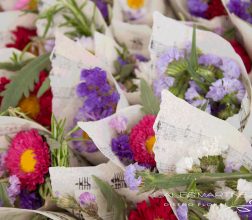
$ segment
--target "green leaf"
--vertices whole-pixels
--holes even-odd
[[[102,193],[105,198],[106,198],[108,207],[108,211],[112,211],[112,209],[114,213],[113,217],[113,220],[124,220],[126,219],[126,215],[125,211],[126,209],[126,205],[125,201],[110,185],[99,178],[95,176],[92,176],[95,182],[98,186]]]
[[[5,183],[0,183],[0,199],[3,203],[3,206],[6,207],[12,207],[12,206],[9,199],[7,191],[7,184]]]
[[[0,111],[4,111],[8,109],[10,107],[16,107],[23,96],[23,95],[27,97],[28,97],[30,92],[34,89],[34,85],[39,79],[39,75],[42,70],[48,67],[50,63],[49,54],[46,54],[36,58],[30,62],[19,71],[12,78],[11,83],[10,83],[6,86],[6,90],[2,93],[3,97],[2,104]]]
[[[144,79],[141,79],[140,89],[141,91],[141,97],[143,108],[142,110],[147,114],[150,114],[157,115],[159,111],[160,107],[160,103],[158,99],[154,94],[152,89]]]
[[[188,67],[188,62],[186,60],[182,59],[181,60],[175,61],[174,61],[168,65],[167,71],[166,72],[169,76],[174,77],[178,77],[184,74]]]
[[[193,29],[192,44],[190,57],[189,64],[193,69],[194,70],[196,70],[198,67],[198,58],[197,53],[196,38],[196,26],[194,25]]]
[[[33,59],[29,59],[27,60],[19,63],[5,62],[0,63],[0,69],[6,70],[9,71],[17,71],[24,67],[27,63],[28,63]]]
[[[50,87],[50,80],[48,76],[44,81],[40,88],[39,89],[38,93],[37,94],[38,99],[39,98],[44,95],[45,91],[46,93],[47,91]]]

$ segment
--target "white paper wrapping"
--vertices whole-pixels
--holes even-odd
[[[206,31],[197,30],[197,47],[200,48],[203,53],[213,54],[222,57],[227,57],[237,61],[240,67],[242,75],[242,80],[247,92],[242,102],[241,107],[239,114],[233,116],[227,119],[228,122],[236,128],[241,131],[243,131],[247,138],[251,139],[252,133],[250,124],[252,123],[252,117],[250,114],[252,108],[251,97],[251,87],[247,73],[244,65],[239,55],[235,53],[234,49],[232,47],[229,42],[224,39],[216,34]],[[184,46],[186,42],[190,42],[192,37],[192,27],[189,27],[173,19],[167,18],[160,14],[157,11],[154,15],[154,23],[152,37],[150,45],[150,48],[152,59],[155,62],[159,55],[163,53],[167,48],[175,46],[182,47]]]
[[[86,5],[85,6],[82,10],[85,15],[89,20],[94,19],[94,23],[95,23],[97,27],[101,28],[105,33],[109,33],[110,32],[104,19],[102,15],[99,10],[100,9],[96,9],[94,17],[94,12],[95,4],[91,1],[86,1]],[[69,31],[73,31],[73,28],[67,27],[60,27],[61,24],[65,23],[65,19],[64,19],[62,11],[61,11],[55,15],[53,19],[52,25],[49,29],[47,34],[46,37],[54,37],[55,32],[56,30],[62,32],[60,33],[65,33]],[[42,14],[47,11],[50,7],[54,6],[57,4],[57,0],[43,0],[39,2],[39,13]],[[45,28],[47,24],[47,20],[45,19],[38,19],[36,23],[37,28],[38,36],[42,36],[44,33]],[[79,5],[83,4],[84,0],[76,0],[77,4]]]
[[[0,7],[5,11],[14,10],[14,7],[17,1],[18,0],[0,0]]]
[[[30,13],[24,14],[24,12],[20,11],[8,11],[4,12],[0,12],[0,48],[6,47],[5,46],[5,45],[12,42],[12,35],[11,31],[15,30],[18,26],[24,27],[27,28],[34,28],[35,26],[35,21],[37,17],[37,15]]]
[[[252,149],[249,142],[245,136],[232,126],[230,124],[192,106],[185,101],[176,97],[168,91],[164,90],[162,93],[162,100],[159,113],[156,119],[154,126],[156,137],[156,142],[154,148],[155,158],[158,170],[162,173],[175,172],[175,165],[178,161],[180,159],[184,157],[191,157],[196,159],[201,152],[207,152],[216,147],[218,148],[222,146],[228,146],[228,151],[227,156],[228,160],[236,163],[240,162],[252,169]]]
[[[101,120],[94,122],[79,122],[78,124],[80,128],[86,132],[93,141],[100,151],[109,159],[124,170],[125,167],[114,153],[111,148],[111,143],[112,139],[116,137],[117,135],[116,131],[110,127],[109,123],[114,117],[121,116],[127,118],[128,122],[127,130],[129,130],[141,120],[143,116],[143,114],[141,110],[142,107],[139,105],[135,105],[121,110],[111,116]]]
[[[55,115],[57,119],[62,119],[66,118],[66,129],[68,130],[74,128],[73,120],[77,113],[79,109],[83,104],[81,100],[76,96],[75,91],[76,87],[80,81],[80,73],[83,68],[88,68],[99,67],[107,71],[107,76],[109,81],[115,86],[117,90],[120,95],[120,99],[117,106],[117,111],[128,106],[128,102],[123,92],[118,85],[112,76],[109,70],[105,64],[91,53],[87,51],[77,43],[69,39],[62,34],[58,32],[56,35],[55,49],[52,55],[52,71],[50,74],[52,93],[53,91],[53,104],[52,102],[54,116]],[[85,157],[91,162],[95,164],[98,164],[106,161],[103,155],[99,152],[95,153],[85,153]]]
[[[170,0],[170,3],[174,9],[175,12],[179,18],[184,19],[191,21],[191,20],[196,22],[206,27],[211,30],[221,28],[227,30],[230,28],[231,28],[231,23],[230,21],[226,15],[215,17],[213,19],[209,20],[202,18],[194,16],[192,16],[188,10],[187,4],[187,0]]]
[[[95,195],[98,206],[98,212],[100,216],[105,220],[111,220],[114,212],[107,212],[107,203],[100,190],[91,176],[95,176],[110,184],[118,193],[126,197],[130,201],[135,203],[147,198],[147,194],[143,194],[137,197],[137,191],[130,191],[127,187],[124,181],[124,174],[123,170],[111,162],[107,163],[96,166],[90,167],[84,167],[66,168],[60,167],[50,168],[50,172],[52,187],[53,192],[60,197],[68,195],[72,195],[78,200],[79,196],[84,192],[89,192]],[[68,210],[74,213],[73,210]],[[86,219],[91,219],[90,217]]]

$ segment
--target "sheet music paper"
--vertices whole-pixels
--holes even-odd
[[[0,13],[0,21],[4,21],[5,22],[0,22],[0,48],[3,48],[7,46],[5,45],[12,42],[12,35],[11,31],[15,30],[18,26],[29,28],[34,28],[35,22],[35,21],[37,17],[38,16],[33,13],[29,13],[25,14],[21,11],[6,11]]]
[[[76,87],[80,82],[80,78],[81,70],[85,68],[88,69],[96,67],[99,67],[106,70],[107,74],[108,80],[116,89],[120,95],[120,99],[117,105],[117,111],[128,106],[128,101],[123,92],[113,77],[109,69],[104,62],[86,50],[82,46],[66,37],[62,33],[56,32],[56,38],[55,47],[51,57],[52,63],[52,70],[50,74],[52,93],[53,91],[53,103],[52,103],[54,115],[55,115],[57,119],[62,119],[66,118],[66,130],[68,131],[74,127],[73,120],[77,113],[79,109],[83,104],[83,100],[76,96]],[[98,164],[102,162],[107,162],[106,158],[99,152],[91,153],[85,153],[84,151],[83,155],[89,159],[93,163]]]
[[[124,171],[119,167],[112,162],[108,162],[108,163],[90,167],[82,167],[68,168],[60,167],[50,168],[50,174],[53,192],[59,196],[70,195],[74,196],[78,200],[81,193],[85,192],[89,192],[95,195],[97,200],[98,208],[99,215],[103,218],[107,220],[111,220],[113,213],[107,211],[107,204],[105,199],[101,193],[100,190],[94,181],[92,175],[98,177],[104,181],[108,182],[118,193],[126,197],[130,201],[135,203],[147,198],[147,194],[143,194],[138,196],[136,191],[132,191],[128,189],[124,180]],[[73,211],[74,210],[68,210]]]
[[[101,152],[104,155],[113,162],[117,165],[123,169],[125,169],[125,167],[114,153],[111,148],[111,143],[112,139],[116,137],[117,135],[115,130],[110,127],[109,123],[114,117],[121,116],[127,118],[128,122],[127,130],[130,131],[132,127],[138,123],[142,118],[144,114],[141,110],[142,107],[139,105],[135,105],[121,110],[111,116],[101,120],[93,122],[80,122],[78,123],[79,127],[87,133]]]
[[[197,30],[197,46],[204,53],[217,55],[221,57],[227,57],[236,60],[240,67],[242,75],[241,75],[243,83],[246,89],[246,93],[241,105],[241,109],[239,113],[227,119],[228,122],[239,130],[244,132],[245,135],[250,139],[252,136],[252,128],[249,127],[249,121],[252,121],[252,116],[250,113],[252,108],[251,95],[251,85],[243,62],[238,54],[236,54],[230,43],[221,37],[211,32],[199,30]],[[185,43],[190,42],[192,37],[192,27],[187,26],[182,23],[172,19],[165,17],[156,11],[154,14],[154,23],[153,30],[150,43],[149,48],[151,52],[151,56],[154,64],[158,58],[167,48],[175,46],[180,47],[184,47]]]
[[[228,146],[227,156],[228,160],[236,163],[240,162],[252,169],[252,149],[249,142],[245,136],[227,122],[210,115],[192,106],[183,100],[176,97],[168,91],[164,90],[162,93],[162,100],[159,113],[156,119],[154,126],[156,137],[156,142],[154,148],[155,158],[158,170],[162,173],[173,172],[175,171],[175,165],[179,158],[188,157],[196,158],[199,152],[208,152],[208,150],[218,148],[218,146]]]

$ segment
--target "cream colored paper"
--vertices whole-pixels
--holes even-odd
[[[225,40],[221,37],[216,34],[207,31],[197,30],[197,47],[200,48],[203,53],[213,54],[222,57],[226,57],[230,58],[234,60],[239,64],[242,74],[242,80],[247,91],[245,97],[242,102],[242,106],[239,114],[233,116],[227,119],[228,122],[240,131],[244,131],[244,134],[250,139],[252,135],[252,130],[247,128],[250,128],[249,124],[252,119],[252,117],[250,113],[252,108],[251,97],[251,87],[249,79],[244,65],[239,55],[235,52],[230,43]],[[185,43],[190,42],[192,37],[192,27],[187,26],[175,20],[165,17],[159,13],[155,12],[154,15],[154,23],[152,37],[150,44],[150,49],[153,62],[155,63],[156,59],[168,48],[174,46],[180,47],[184,47]]]
[[[89,69],[90,68],[99,67],[107,71],[107,76],[110,83],[114,85],[120,95],[120,99],[117,106],[117,111],[128,106],[128,102],[123,92],[112,76],[110,72],[108,67],[100,60],[92,54],[86,50],[77,43],[69,39],[62,34],[58,32],[56,36],[55,48],[51,56],[53,70],[50,74],[52,93],[53,91],[53,112],[57,119],[62,119],[66,118],[66,129],[68,130],[74,128],[73,120],[77,113],[79,108],[83,105],[83,101],[78,98],[75,93],[76,86],[80,83],[80,76],[81,70],[85,68]],[[85,157],[91,162],[95,164],[98,164],[107,160],[104,157],[99,151],[95,153],[85,153]]]
[[[111,143],[112,139],[116,137],[117,135],[115,130],[110,127],[109,123],[111,119],[118,116],[122,116],[126,118],[127,118],[128,122],[127,130],[129,130],[141,120],[143,116],[143,114],[141,110],[142,107],[139,105],[134,105],[136,106],[131,106],[127,108],[125,108],[119,111],[113,115],[102,120],[101,120],[94,122],[79,122],[78,124],[81,129],[87,133],[101,152],[104,155],[113,162],[124,170],[125,167],[114,153],[111,148]]]
[[[0,7],[5,11],[14,10],[14,7],[17,1],[18,0],[0,0]]]
[[[87,1],[85,6],[82,10],[85,15],[89,20],[94,19],[94,24],[98,27],[102,29],[105,33],[109,33],[110,32],[104,19],[98,8],[95,11],[95,5],[91,0]],[[74,29],[69,27],[60,27],[61,24],[65,23],[65,20],[63,16],[63,12],[61,11],[54,16],[52,25],[49,29],[47,34],[46,37],[54,37],[55,31],[57,30],[61,32],[61,33],[65,33],[71,31],[75,30]],[[39,6],[39,10],[40,14],[42,14],[47,11],[50,7],[54,6],[57,4],[57,0],[41,0]],[[38,19],[36,23],[38,35],[41,36],[43,35],[47,24],[47,20],[45,19]],[[85,2],[82,0],[78,0],[76,1],[78,5],[81,5]],[[95,16],[93,16],[94,14],[94,10],[95,12]]]
[[[98,208],[98,212],[101,217],[106,220],[110,220],[114,213],[107,211],[107,203],[100,190],[93,179],[92,176],[98,177],[104,181],[108,182],[118,193],[126,197],[130,201],[135,203],[147,198],[147,194],[143,194],[138,196],[136,191],[130,191],[127,187],[124,181],[124,174],[123,170],[110,161],[108,163],[90,167],[84,167],[66,168],[60,167],[50,168],[50,172],[52,187],[53,192],[60,197],[67,195],[71,195],[76,197],[77,201],[81,193],[85,192],[89,192],[95,195],[97,200]],[[73,210],[69,210],[69,211],[74,213]]]
[[[228,146],[227,159],[235,163],[241,162],[250,168],[252,168],[252,149],[249,142],[245,136],[232,126],[230,124],[192,106],[185,101],[176,97],[168,91],[164,90],[162,93],[162,100],[159,113],[156,119],[154,126],[156,137],[156,142],[154,148],[155,158],[158,170],[163,173],[174,172],[175,170],[175,165],[180,158],[187,157],[191,157],[196,159],[200,152],[207,152],[217,146]]]
[[[183,20],[185,19],[191,21],[197,22],[197,23],[206,27],[211,30],[217,29],[220,28],[227,30],[232,27],[229,19],[228,16],[224,16],[226,15],[216,17],[210,20],[194,16],[191,15],[188,10],[187,4],[187,0],[170,0],[170,3],[174,9],[174,11],[177,15],[177,16]]]
[[[37,17],[37,15],[30,13],[24,14],[24,12],[18,11],[7,11],[5,12],[0,12],[0,48],[6,47],[5,46],[6,44],[11,43],[12,43],[12,35],[11,31],[15,30],[18,26],[19,26],[27,28],[34,28],[35,24],[35,20]]]

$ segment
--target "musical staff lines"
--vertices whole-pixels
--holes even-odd
[[[79,190],[91,190],[91,185],[89,181],[90,181],[89,178],[90,177],[80,177],[78,182],[74,184],[77,186],[78,186]]]
[[[111,179],[111,182],[114,184],[112,185],[114,188],[115,189],[127,188],[126,184],[124,180],[124,173],[115,173],[114,177]]]

